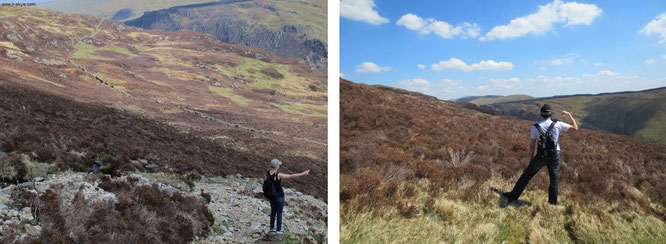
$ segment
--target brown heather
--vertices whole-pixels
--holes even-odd
[[[146,171],[142,164],[136,162],[143,159],[160,165],[156,171],[186,175],[225,175],[238,173],[254,177],[263,177],[266,167],[262,165],[271,160],[266,156],[232,149],[208,139],[204,133],[193,130],[188,133],[180,133],[166,121],[142,116],[100,105],[82,103],[9,83],[0,80],[0,150],[10,154],[9,159],[0,159],[0,163],[12,166],[18,172],[12,178],[1,179],[4,182],[13,183],[25,181],[27,172],[24,163],[18,158],[18,154],[31,155],[32,160],[56,165],[58,169],[88,172],[92,171],[92,162],[97,159],[103,161],[106,166],[102,168],[102,172],[115,176],[123,172]],[[316,177],[304,177],[285,184],[319,197],[325,194],[325,184],[312,184],[323,180]],[[308,159],[286,156],[281,159],[295,166],[287,165],[287,171],[289,167],[305,168],[310,167],[320,169],[317,165],[310,165]]]
[[[412,235],[399,240],[412,241],[443,241],[451,236],[432,239],[404,232],[411,228],[398,224],[404,220],[413,223],[427,222],[431,216],[437,216],[445,222],[434,222],[438,231],[443,226],[459,230],[462,221],[471,220],[480,215],[481,222],[466,228],[499,229],[487,239],[480,233],[469,233],[473,241],[501,240],[527,241],[522,233],[538,227],[545,231],[561,232],[562,238],[550,241],[619,240],[599,238],[586,239],[577,214],[590,214],[601,224],[607,224],[603,216],[627,215],[653,216],[662,228],[666,219],[666,169],[666,146],[598,131],[584,130],[564,133],[560,138],[563,151],[560,178],[560,207],[546,213],[555,217],[559,210],[565,217],[558,226],[507,227],[501,219],[488,219],[488,216],[503,216],[514,212],[498,212],[497,201],[500,197],[490,189],[509,191],[528,163],[527,150],[530,127],[534,122],[506,116],[500,116],[472,104],[442,101],[420,94],[383,87],[369,86],[341,80],[341,147],[340,151],[341,175],[342,242],[360,241],[379,232],[394,231],[398,234],[388,236]],[[537,206],[518,208],[518,212],[533,211],[520,218],[534,218],[535,214],[551,207],[541,207],[547,198],[548,178],[547,170],[543,169],[530,183],[523,198]],[[663,229],[651,235],[628,223],[631,235],[637,236],[634,240],[665,240],[666,234]],[[516,232],[520,239],[511,239],[506,232]],[[396,241],[387,237],[377,237],[376,241]],[[496,225],[491,228],[482,224]]]
[[[77,193],[71,203],[61,199],[62,186],[56,185],[40,196],[30,195],[28,191],[24,190],[17,194],[22,196],[13,199],[14,203],[26,206],[30,206],[40,226],[44,228],[40,237],[34,239],[28,238],[21,241],[23,243],[176,243],[185,243],[193,240],[194,236],[208,233],[210,226],[214,223],[214,218],[206,206],[206,199],[187,196],[176,193],[171,197],[154,185],[140,185],[137,179],[131,178],[127,180],[113,180],[109,177],[102,176],[99,187],[115,194],[118,200],[116,203],[109,201],[92,201],[85,198],[81,192]],[[17,239],[16,232],[0,238],[3,243]]]

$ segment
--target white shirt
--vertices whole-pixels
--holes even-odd
[[[559,138],[559,134],[563,131],[568,131],[571,126],[571,125],[568,124],[564,122],[558,121],[553,128],[550,133],[553,137],[554,140],[556,144],[556,148],[559,152],[560,148],[560,145],[558,139]],[[541,128],[541,133],[545,133],[549,126],[552,124],[552,120],[548,119],[547,120],[543,120],[539,122],[538,123]],[[533,124],[531,127],[531,138],[533,139],[537,139],[540,134],[540,133]]]

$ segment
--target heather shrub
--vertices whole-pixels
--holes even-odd
[[[174,127],[169,121],[159,117],[149,117],[98,104],[85,103],[23,87],[18,83],[0,81],[0,151],[13,155],[28,155],[33,165],[45,172],[56,170],[70,170],[80,172],[91,172],[94,160],[103,161],[102,173],[118,176],[125,172],[160,172],[184,175],[195,172],[204,175],[225,175],[238,173],[252,177],[263,177],[265,164],[273,157],[279,157],[288,164],[284,170],[309,168],[313,177],[300,178],[284,184],[306,193],[320,197],[326,194],[326,171],[326,164],[305,156],[294,156],[288,152],[280,151],[282,147],[278,144],[267,146],[265,142],[255,143],[256,138],[250,138],[241,144],[253,145],[258,144],[263,147],[248,151],[237,149],[219,140],[210,140],[210,134],[196,128],[189,128],[187,132],[183,132],[183,128]],[[41,174],[16,160],[11,159],[0,159],[0,181],[11,183],[23,182]],[[144,160],[157,164],[158,168],[151,170],[146,169],[138,160]],[[274,76],[281,75],[275,70],[266,70]],[[191,185],[189,181],[183,179],[184,184]],[[186,112],[182,116],[194,116]],[[241,133],[236,130],[228,133]]]
[[[54,185],[44,193],[40,195],[36,195],[22,188],[15,189],[12,202],[20,207],[30,206],[32,210],[36,220],[43,229],[41,236],[33,240],[28,237],[27,242],[46,243],[150,243],[154,242],[167,243],[184,243],[192,241],[195,236],[206,235],[214,222],[214,218],[206,206],[206,200],[191,196],[187,196],[177,193],[170,196],[155,185],[147,185],[134,180],[111,180],[108,176],[103,176],[98,187],[115,194],[117,201],[95,199],[94,197],[84,197],[80,189],[71,200],[65,197],[66,193],[61,185]],[[11,242],[18,239],[8,237],[3,240]]]
[[[400,201],[386,204],[396,199],[421,199],[417,193],[412,193],[408,185],[414,185],[421,180],[428,180],[428,185],[411,186],[430,195],[444,195],[454,201],[489,202],[489,187],[501,182],[504,191],[510,189],[529,162],[527,151],[531,122],[505,116],[498,116],[474,105],[435,100],[423,95],[396,89],[356,84],[341,80],[341,129],[340,133],[341,189],[341,200],[345,211],[360,211],[369,205],[383,207],[382,213],[390,213],[387,209],[394,209],[399,215],[412,216],[408,203]],[[627,211],[640,211],[651,214],[665,220],[666,190],[666,171],[662,168],[666,158],[666,147],[632,138],[595,131],[581,130],[562,134],[560,140],[563,150],[560,171],[560,200],[564,204],[575,202],[587,207],[599,202],[621,206]],[[532,180],[525,192],[547,191],[549,182],[547,169],[543,168]],[[424,212],[438,212],[437,201],[425,198],[421,204]],[[535,229],[534,238],[539,236]],[[368,208],[369,212],[378,212]]]

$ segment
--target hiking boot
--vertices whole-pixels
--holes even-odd
[[[501,194],[503,195],[502,196],[507,199],[508,202],[511,202],[517,200],[509,193],[511,192],[505,192]]]
[[[283,235],[285,233],[281,230],[279,230],[275,232],[277,233],[275,234],[279,235]]]

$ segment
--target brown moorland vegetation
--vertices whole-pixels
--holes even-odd
[[[0,83],[2,87],[0,118],[0,141],[6,153],[28,155],[28,159],[41,167],[89,171],[93,160],[99,159],[110,165],[102,171],[115,174],[122,171],[145,170],[139,162],[151,161],[159,165],[158,171],[212,175],[237,174],[261,178],[271,157],[284,159],[286,171],[311,169],[311,177],[292,181],[289,186],[319,197],[326,195],[326,99],[325,71],[310,70],[309,65],[296,59],[280,58],[260,49],[224,43],[207,34],[188,31],[174,32],[144,30],[117,22],[78,14],[70,14],[34,8],[0,8]],[[10,174],[6,181],[18,182],[34,176],[29,169]],[[15,159],[10,168],[20,169]]]
[[[496,203],[500,196],[493,191],[508,191],[528,163],[527,148],[529,129],[533,122],[506,116],[491,115],[471,104],[436,100],[424,95],[349,82],[341,79],[341,202],[342,240],[351,242],[372,238],[376,241],[435,241],[468,239],[472,241],[529,241],[550,232],[557,238],[544,240],[561,242],[582,241],[619,241],[622,235],[631,235],[625,240],[644,241],[663,241],[666,235],[662,229],[666,220],[666,171],[663,166],[666,161],[666,147],[628,137],[587,130],[565,133],[560,138],[563,149],[560,177],[560,207],[552,207],[544,205],[548,183],[548,174],[540,172],[530,183],[523,198],[535,206],[500,211]],[[429,230],[455,233],[424,235]],[[651,224],[639,225],[644,219],[635,216],[645,216]],[[552,218],[554,223],[542,223],[541,218]],[[651,226],[656,229],[645,230],[636,226]],[[466,233],[455,238],[456,232]],[[597,223],[591,227],[582,223]]]
[[[25,188],[17,188],[12,198],[12,203],[20,207],[30,207],[39,225],[44,228],[40,236],[34,238],[30,236],[20,238],[21,233],[17,233],[15,229],[7,228],[0,237],[0,241],[4,243],[150,243],[154,242],[167,243],[185,243],[193,240],[195,235],[201,235],[207,233],[214,220],[206,205],[205,199],[175,193],[171,196],[155,185],[140,184],[137,178],[117,179],[112,180],[109,176],[101,176],[99,188],[117,195],[117,202],[108,199],[104,200],[94,200],[85,196],[81,189],[70,200],[62,185],[54,185],[43,194],[38,195]]]
[[[224,175],[240,173],[247,176],[262,177],[270,157],[241,151],[222,146],[195,131],[184,133],[179,132],[162,120],[148,118],[124,111],[99,105],[78,102],[30,89],[19,87],[13,83],[0,80],[0,151],[13,155],[7,161],[10,166],[17,169],[18,174],[3,181],[13,183],[27,181],[33,179],[26,176],[28,170],[22,161],[15,155],[22,154],[29,155],[32,161],[54,165],[60,170],[91,172],[94,160],[100,160],[105,164],[101,172],[116,176],[123,172],[148,171],[140,161],[156,163],[159,167],[153,171],[186,175]],[[317,177],[305,177],[296,179],[285,184],[320,197],[325,195],[325,184],[314,183],[322,180]],[[312,165],[309,159],[301,157],[284,157],[286,169],[312,168],[314,172],[325,172],[325,165]]]

